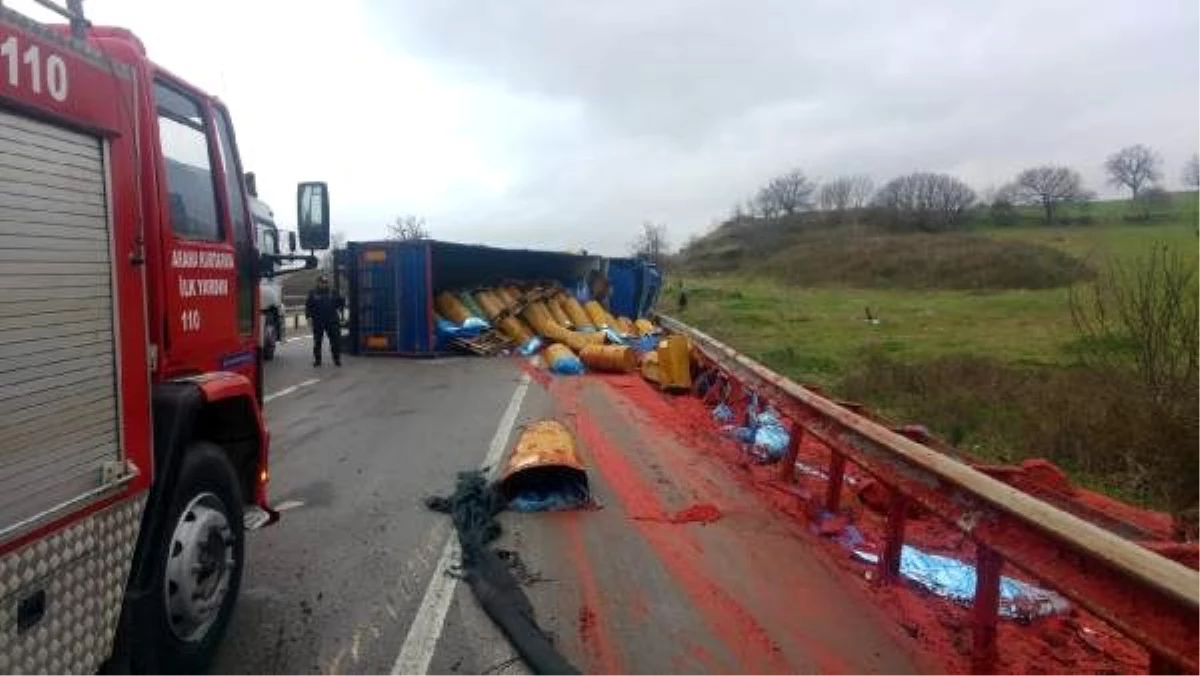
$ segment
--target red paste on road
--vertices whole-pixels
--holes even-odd
[[[669,529],[646,521],[630,520],[702,616],[705,622],[734,657],[740,671],[763,673],[789,673],[793,670],[782,657],[779,648],[749,612],[705,574],[693,552],[700,550],[698,543],[683,530]],[[592,468],[600,473],[612,489],[624,512],[631,515],[660,515],[666,512],[653,488],[644,482],[637,471],[604,433],[588,413],[578,406],[578,392],[575,386],[560,387],[557,380],[551,388],[563,409],[575,412],[575,426],[580,439],[592,456]],[[822,671],[843,671],[831,663],[822,665]]]
[[[718,521],[722,516],[720,509],[713,505],[708,503],[700,503],[671,514],[667,519],[672,523],[699,523],[706,524]]]
[[[664,395],[633,375],[604,377],[613,396],[624,399],[656,428],[670,432],[686,445],[723,461],[730,473],[752,493],[805,524],[819,511],[811,497],[823,498],[825,478],[798,471],[795,485],[786,488],[778,481],[778,467],[750,465],[734,441],[722,435],[708,408],[697,397]],[[1146,672],[1149,658],[1141,647],[1089,613],[1074,606],[1066,615],[1035,620],[1028,625],[1002,619],[998,626],[998,671],[1014,673],[1111,673]],[[880,588],[874,582],[874,569],[851,559],[847,551],[830,538],[823,540],[834,561],[855,579],[913,641],[949,671],[964,672],[970,669],[971,632],[968,609],[903,584]],[[905,542],[929,551],[973,562],[973,545],[960,531],[929,514],[907,522]],[[861,531],[867,540],[860,549],[877,552],[883,537],[885,517],[865,507],[858,499],[855,490],[870,478],[847,464],[842,496],[842,514]],[[1165,539],[1170,527],[1169,517],[1133,507],[1079,488],[1072,495],[1079,503],[1135,525]],[[798,461],[817,474],[829,466],[829,451],[812,440],[801,446]],[[1006,566],[1003,574],[1040,583]]]
[[[563,512],[561,516],[567,536],[567,552],[577,576],[576,581],[580,594],[580,607],[578,625],[579,637],[595,672],[615,674],[625,672],[617,649],[611,637],[610,628],[598,618],[596,610],[602,602],[598,582],[587,553],[580,522],[580,514],[576,512]]]

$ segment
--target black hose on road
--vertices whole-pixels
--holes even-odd
[[[482,470],[459,473],[454,493],[447,497],[430,497],[424,502],[429,509],[451,515],[461,545],[463,576],[486,613],[497,624],[532,671],[537,674],[578,674],[582,673],[559,653],[544,630],[537,623],[532,605],[509,567],[489,544],[499,536],[501,528],[495,516],[505,508],[506,502],[496,489],[484,480]]]

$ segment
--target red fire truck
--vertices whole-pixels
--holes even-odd
[[[62,7],[38,0],[69,19],[71,26],[43,26],[0,6],[0,532],[0,671],[66,673],[110,668],[158,672],[204,670],[222,636],[240,588],[246,522],[271,520],[267,497],[269,435],[262,414],[262,370],[258,331],[258,270],[274,261],[257,255],[245,182],[229,113],[220,102],[148,60],[142,43],[126,29],[89,26],[77,0]],[[301,183],[297,191],[300,246],[311,251],[328,247],[329,194],[324,183]]]

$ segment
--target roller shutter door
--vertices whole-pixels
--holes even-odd
[[[0,528],[5,530],[47,512],[100,486],[102,465],[119,457],[117,422],[117,382],[114,349],[113,289],[104,157],[100,139],[0,110],[0,467]]]

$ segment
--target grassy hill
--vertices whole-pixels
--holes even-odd
[[[977,213],[965,233],[900,235],[858,226],[825,226],[819,213],[775,221],[751,219],[725,224],[690,245],[679,255],[678,272],[661,300],[663,310],[699,327],[796,380],[818,384],[837,395],[862,401],[900,420],[927,424],[946,438],[980,456],[1007,462],[1030,456],[1052,457],[1083,482],[1147,504],[1179,510],[1195,502],[1196,433],[1193,395],[1190,422],[1174,438],[1149,440],[1165,424],[1149,419],[1144,402],[1123,399],[1135,388],[1117,378],[1080,367],[1081,339],[1072,319],[1068,300],[1073,290],[1084,290],[1111,260],[1142,256],[1159,245],[1180,254],[1194,272],[1198,263],[1196,193],[1177,194],[1149,219],[1131,222],[1129,202],[1101,202],[1063,214],[1072,225],[1041,226],[1036,211],[1023,209],[1019,225],[998,228]],[[1163,475],[1130,456],[1133,447],[1164,450],[1153,458],[1167,458],[1167,447],[1180,447],[1185,467]],[[679,282],[689,291],[686,311],[676,309]],[[1181,471],[1189,478],[1183,487],[1163,484]]]

